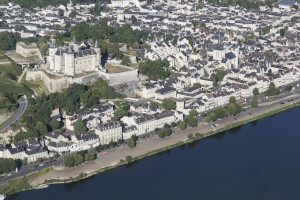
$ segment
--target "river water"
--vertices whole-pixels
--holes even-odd
[[[164,153],[147,158],[130,165],[122,166],[78,182],[66,184],[52,185],[48,189],[33,190],[19,193],[7,199],[14,200],[99,200],[103,199],[110,200],[211,200],[293,200],[300,199],[299,181],[300,177],[300,116],[300,108],[296,108],[219,134],[194,143],[173,149]]]

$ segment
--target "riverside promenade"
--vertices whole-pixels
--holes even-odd
[[[175,133],[168,137],[162,139],[154,135],[151,137],[139,139],[135,148],[131,149],[125,145],[122,145],[116,148],[108,150],[98,153],[98,157],[95,161],[87,162],[79,166],[71,168],[65,168],[63,167],[55,169],[41,175],[30,181],[30,184],[34,187],[43,184],[47,180],[54,180],[67,181],[78,176],[84,172],[89,176],[95,174],[103,169],[111,168],[111,167],[119,165],[121,159],[123,159],[127,156],[138,157],[152,152],[153,151],[173,145],[179,142],[183,142],[185,143],[189,141],[187,137],[190,134],[194,134],[199,133],[205,135],[208,133],[213,131],[218,132],[234,123],[242,122],[246,120],[254,119],[262,115],[278,109],[282,109],[300,102],[300,94],[292,94],[274,101],[261,104],[258,108],[248,108],[247,110],[240,113],[235,116],[228,117],[209,124],[200,123],[197,127],[192,128],[188,128],[182,131],[175,129]],[[212,128],[212,124],[218,124],[218,127]],[[289,100],[293,99],[293,101]]]

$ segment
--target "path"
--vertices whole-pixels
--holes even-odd
[[[27,68],[26,68],[21,72],[23,73],[19,76],[18,80],[18,84],[19,82],[20,84],[23,77],[27,71]]]

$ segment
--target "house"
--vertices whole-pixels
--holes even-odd
[[[167,87],[160,89],[155,92],[155,99],[158,100],[162,100],[166,98],[172,98],[170,97],[176,98],[176,93],[177,93],[175,88],[171,87]]]
[[[99,145],[100,143],[98,136],[94,133],[92,132],[88,132],[84,134],[76,134],[71,136],[71,141],[75,143],[77,145],[77,149],[78,151],[83,150],[85,150],[93,148]]]
[[[122,139],[122,127],[120,123],[121,122],[107,122],[109,123],[104,123],[98,124],[95,130],[95,134],[100,138],[100,144],[108,144],[112,141],[116,142],[120,139]]]

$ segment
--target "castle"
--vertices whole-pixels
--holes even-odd
[[[99,46],[98,41],[96,41],[93,48],[88,42],[83,42],[82,44],[78,45],[75,38],[73,38],[72,42],[70,42],[69,46],[65,47],[56,47],[55,40],[51,39],[49,50],[49,55],[47,60],[50,66],[50,70],[54,72],[73,77],[77,74],[88,72],[96,71],[99,69],[101,60],[101,50]]]

